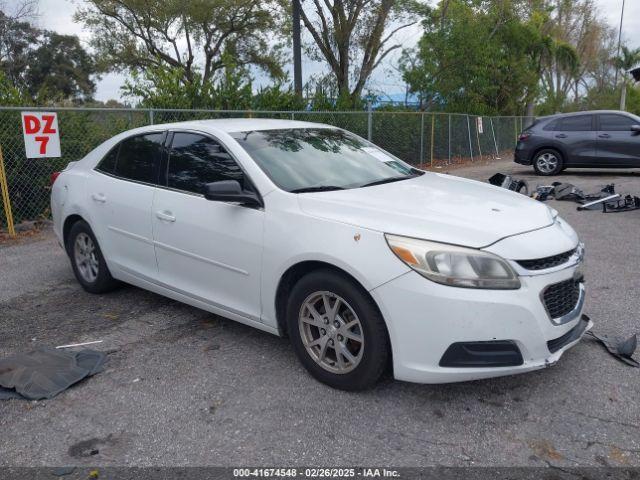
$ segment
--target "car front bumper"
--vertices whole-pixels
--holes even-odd
[[[574,278],[578,273],[578,264],[564,269],[541,275],[521,276],[522,287],[517,290],[486,290],[450,287],[435,283],[411,271],[371,291],[386,320],[392,346],[394,377],[400,380],[422,383],[444,383],[474,380],[526,372],[550,366],[556,363],[566,350],[575,345],[592,326],[592,322],[581,319],[585,290],[583,284],[579,284],[580,294],[573,310],[561,319],[551,319],[540,297],[547,286]],[[453,344],[485,342],[488,346],[505,342],[516,346],[521,355],[521,364],[510,366],[485,366],[480,362],[473,366],[441,366],[444,354]]]

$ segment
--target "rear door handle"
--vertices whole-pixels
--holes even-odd
[[[557,138],[565,138],[568,136],[565,134],[558,134],[554,136]]]
[[[92,194],[91,197],[95,202],[101,203],[105,203],[106,201],[106,196],[103,194]]]
[[[157,211],[156,213],[156,217],[161,220],[169,222],[175,222],[176,218],[176,217],[171,214],[171,212],[165,211]]]
[[[600,138],[610,138],[610,134],[602,134],[598,135],[599,137]]]

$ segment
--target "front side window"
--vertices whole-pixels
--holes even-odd
[[[640,123],[635,120],[629,117],[621,115],[615,114],[603,114],[599,116],[600,124],[600,131],[623,131],[628,132],[631,130],[631,126]]]
[[[573,116],[564,118],[560,120],[560,125],[555,129],[563,131],[590,131],[593,129],[592,124],[592,115],[580,115],[578,116]]]
[[[200,194],[204,193],[204,186],[208,183],[226,180],[237,180],[246,189],[243,172],[234,160],[219,143],[208,137],[198,134],[182,132],[178,132],[174,134],[169,156],[167,178],[168,187]]]
[[[297,129],[262,130],[233,133],[232,135],[276,185],[289,192],[354,188],[390,181],[402,180],[422,173],[380,149],[345,131],[329,128],[296,128]]]
[[[156,178],[157,166],[160,160],[163,137],[163,133],[152,133],[129,138],[121,142],[115,169],[115,175],[126,179],[148,183],[156,183]]]

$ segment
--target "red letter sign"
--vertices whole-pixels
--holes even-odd
[[[22,122],[25,146],[26,158],[60,157],[61,155],[57,115],[56,113],[48,112],[22,112]]]

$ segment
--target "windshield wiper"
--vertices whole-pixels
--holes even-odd
[[[295,189],[290,191],[290,193],[298,193],[319,192],[339,190],[344,190],[344,188],[339,186],[326,185],[322,186],[314,186]]]
[[[420,175],[416,174],[412,174],[410,175],[406,175],[400,176],[390,177],[383,179],[360,185],[360,188],[378,185],[400,181],[407,179],[414,178]]]

